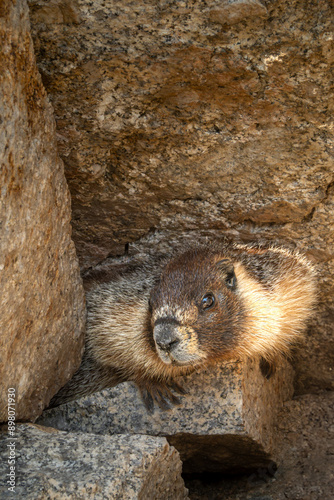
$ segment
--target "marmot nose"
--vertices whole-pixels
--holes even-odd
[[[153,331],[155,341],[161,350],[168,352],[172,351],[180,342],[179,334],[177,330],[177,326],[169,324],[167,323],[163,323],[157,324],[154,328],[154,333]]]
[[[177,339],[174,340],[170,338],[165,338],[158,341],[157,340],[157,345],[164,351],[169,352],[174,348],[175,348],[177,344],[179,344],[180,341]]]

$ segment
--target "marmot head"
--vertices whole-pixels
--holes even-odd
[[[222,359],[232,354],[238,343],[237,333],[243,320],[243,310],[238,294],[238,284],[233,264],[230,258],[226,257],[220,253],[214,253],[207,249],[198,249],[188,251],[177,257],[167,264],[162,273],[158,284],[151,292],[150,301],[153,335],[157,352],[161,360],[168,365],[181,366],[195,366],[211,360]]]

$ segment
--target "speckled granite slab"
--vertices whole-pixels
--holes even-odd
[[[271,453],[275,436],[275,422],[277,410],[284,401],[291,398],[293,373],[289,363],[284,361],[278,366],[274,375],[268,380],[262,375],[258,362],[250,361],[244,362],[231,362],[194,373],[180,380],[189,394],[181,397],[181,405],[167,411],[156,409],[153,415],[148,414],[134,385],[127,383],[45,412],[38,422],[44,425],[74,432],[83,432],[101,434],[146,434],[156,436],[166,436],[170,444],[174,445],[180,453],[185,472],[247,470],[268,465],[272,458]]]
[[[169,500],[181,500],[189,498],[181,474],[182,465],[177,451],[163,438],[135,435],[104,436],[91,434],[79,434],[63,432],[30,424],[18,425],[15,435],[15,492],[8,491],[7,476],[9,469],[8,461],[9,451],[8,443],[14,441],[4,433],[0,435],[1,458],[0,463],[0,498],[49,499],[83,499],[144,500],[158,498]]]

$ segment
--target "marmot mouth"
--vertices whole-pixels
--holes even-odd
[[[168,353],[158,348],[157,349],[157,353],[160,360],[165,364],[170,366],[181,367],[190,367],[194,365],[194,361],[191,359],[181,359],[175,356],[175,353],[168,352]]]

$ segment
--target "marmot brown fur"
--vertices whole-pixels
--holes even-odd
[[[139,386],[147,406],[152,408],[153,400],[161,406],[178,401],[170,389],[183,392],[174,379],[202,366],[226,359],[259,356],[270,362],[281,354],[286,354],[302,333],[315,303],[315,273],[309,261],[298,252],[279,247],[235,244],[214,249],[209,247],[191,249],[168,261],[152,258],[143,263],[98,268],[86,278],[87,298],[87,327],[85,351],[81,366],[73,378],[53,399],[50,406],[55,406],[130,379]]]

